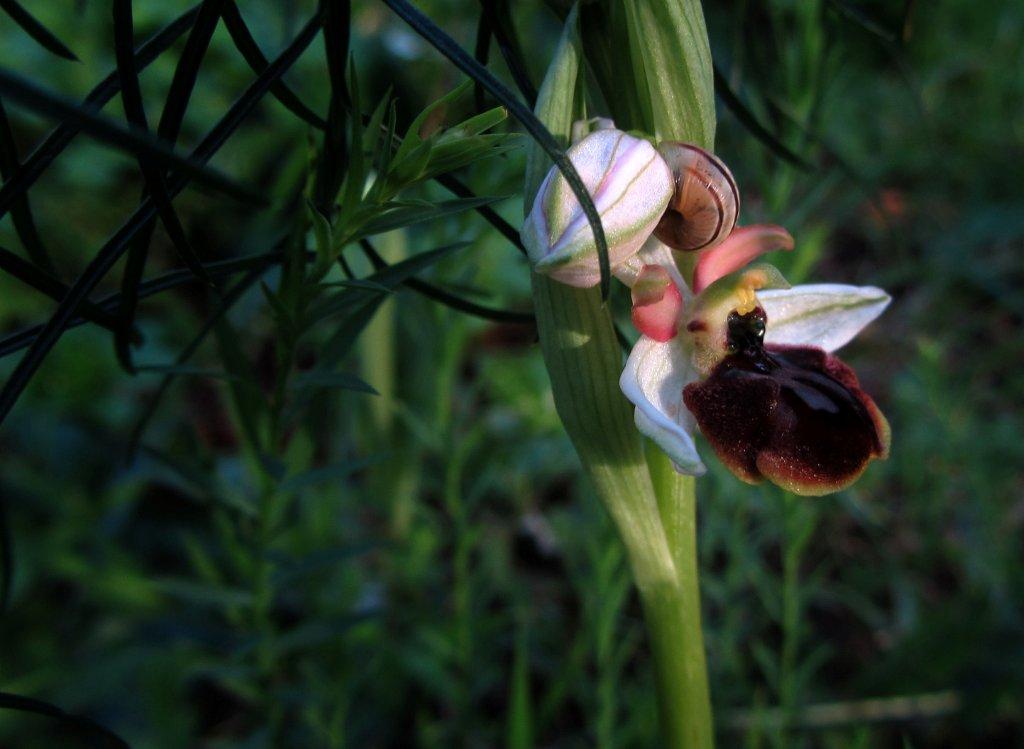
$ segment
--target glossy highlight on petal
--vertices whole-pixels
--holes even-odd
[[[779,250],[792,250],[794,246],[793,237],[784,228],[774,225],[754,225],[734,229],[728,237],[720,244],[704,251],[698,260],[694,270],[693,283],[693,293],[698,293],[718,279],[743,268],[762,254]]]
[[[659,265],[645,265],[638,275],[632,289],[632,320],[635,326],[642,334],[659,342],[666,342],[677,334],[680,315],[683,303],[680,291],[667,270]]]
[[[846,488],[858,479],[872,459],[888,457],[890,436],[888,424],[871,398],[860,387],[854,372],[837,358],[817,348],[792,346],[757,346],[753,338],[736,341],[736,351],[724,359],[704,382],[692,383],[684,388],[684,401],[721,460],[741,479],[756,484],[765,478],[793,493],[818,496]]]
[[[719,279],[695,297],[685,310],[683,324],[688,334],[693,363],[702,376],[707,376],[730,351],[728,321],[731,314],[738,311],[743,315],[757,309],[760,290],[774,288],[788,288],[788,282],[774,266],[758,263]]]

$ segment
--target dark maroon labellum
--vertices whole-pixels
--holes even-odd
[[[755,483],[765,478],[795,493],[816,495],[832,492],[848,486],[858,478],[872,458],[885,457],[888,450],[888,425],[870,397],[860,389],[855,373],[839,359],[815,347],[763,345],[766,317],[759,307],[747,315],[731,314],[728,323],[729,354],[704,381],[686,386],[683,397],[703,433],[724,463],[742,479]]]

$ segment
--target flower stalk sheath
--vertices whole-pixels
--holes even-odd
[[[644,610],[655,673],[664,747],[675,749],[704,749],[713,745],[713,730],[704,661],[697,580],[693,478],[676,473],[659,450],[648,452],[633,422],[630,406],[618,386],[622,357],[610,315],[596,289],[568,287],[547,275],[534,272],[532,282],[541,347],[551,380],[555,405],[593,487],[613,519],[624,544]],[[582,55],[575,9],[567,19],[564,34],[538,97],[537,114],[554,135],[568,139],[573,122],[587,116],[577,105],[582,99]],[[705,144],[713,130],[713,105],[708,87],[674,87],[675,105],[700,114],[701,130],[670,132],[669,104],[658,103],[663,132],[658,135]],[[527,157],[526,206],[531,208],[549,166],[535,148]],[[632,83],[649,98],[649,80],[661,75],[653,69]],[[710,65],[706,59],[687,58],[687,70],[696,65],[710,81]],[[700,17],[699,2],[685,0],[687,18]],[[663,30],[673,45],[692,31]],[[625,260],[618,269],[625,274],[642,273],[643,262],[634,268]],[[628,123],[651,134],[656,132],[653,121]],[[707,39],[683,47],[706,54]]]

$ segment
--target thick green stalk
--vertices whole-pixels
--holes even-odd
[[[693,480],[679,478],[661,452],[651,462],[664,464],[654,476],[658,492],[645,459],[643,442],[634,426],[631,409],[617,385],[622,364],[610,319],[596,290],[580,291],[534,274],[533,290],[541,344],[551,378],[556,407],[598,495],[613,519],[626,548],[633,576],[643,603],[655,672],[664,746],[683,749],[712,747],[713,737],[699,609]]]
[[[679,705],[689,719],[685,728],[692,746],[709,747],[714,743],[713,726],[707,680],[706,660],[701,625],[697,542],[695,478],[677,474],[667,456],[652,443],[647,442],[647,460],[665,535],[675,563],[677,600],[672,603],[676,608],[668,614],[671,618],[665,626],[651,629],[666,634],[669,639],[665,646],[671,651],[659,657],[680,661],[659,669],[659,677],[666,673],[674,680],[669,684],[659,683],[659,694],[670,701],[663,711]]]
[[[643,440],[634,426],[632,408],[617,386],[623,363],[610,315],[597,290],[574,289],[535,274],[532,278],[535,310],[543,354],[551,379],[556,409],[595,489],[613,519],[627,551],[630,565],[644,608],[656,678],[664,746],[674,749],[705,749],[714,743],[700,620],[693,479],[678,476],[665,456],[656,450],[646,457]],[[652,56],[641,74],[649,77],[635,82],[661,122],[647,124],[648,130],[704,144],[713,137],[713,111],[706,88],[693,82],[711,75],[700,7],[689,0],[679,4],[644,0],[656,11],[644,17],[645,22],[683,17],[703,35],[695,54],[691,44],[682,88],[667,102],[661,94],[667,81],[655,82],[650,77],[665,74],[660,68],[668,54]],[[577,12],[575,8],[566,20],[565,31],[538,97],[537,114],[554,135],[567,140],[574,119],[583,115],[582,46],[577,33]],[[525,195],[527,210],[549,165],[537,147],[528,156]],[[667,52],[685,43],[663,29]],[[683,111],[673,107],[698,98],[701,106]],[[695,131],[689,138],[674,129]]]

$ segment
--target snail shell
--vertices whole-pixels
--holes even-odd
[[[696,146],[680,142],[663,142],[657,148],[668,164],[675,178],[675,192],[665,212],[654,231],[656,237],[671,248],[683,251],[695,251],[715,246],[725,239],[735,226],[739,210],[739,193],[734,178],[724,163],[712,154]]]

